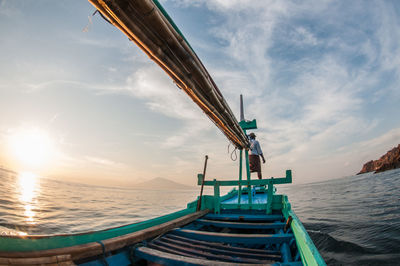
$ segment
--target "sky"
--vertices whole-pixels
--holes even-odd
[[[184,93],[175,86],[170,78],[122,33],[93,12],[95,8],[87,1],[47,1],[0,0],[0,137],[0,166],[18,171],[33,171],[43,176],[92,184],[125,185],[160,177],[191,185],[195,185],[197,173],[201,173],[205,154],[209,156],[207,178],[238,179],[238,163],[226,138]],[[400,142],[400,81],[400,1],[313,1],[163,0],[162,4],[183,33],[217,84],[234,113],[239,117],[239,95],[244,94],[246,120],[257,119],[258,128],[255,132],[268,162],[262,166],[263,177],[283,177],[286,169],[292,169],[294,183],[307,183],[355,175],[366,161],[378,158]]]

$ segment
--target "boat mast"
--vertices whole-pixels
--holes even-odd
[[[241,93],[240,98],[240,120],[239,124],[243,131],[247,138],[247,136],[246,131],[252,129],[257,129],[257,126],[255,118],[251,121],[246,121],[244,115],[243,97]],[[250,183],[251,176],[249,164],[249,149],[247,148],[244,152],[245,161],[246,173],[247,181]],[[240,153],[239,158],[240,156],[239,165],[239,181],[242,181],[243,149],[240,149]],[[250,185],[247,189],[248,193],[248,203],[252,205],[252,190]],[[242,187],[239,184],[238,193],[239,193],[238,200],[239,205],[241,202]],[[241,182],[238,183],[241,184]]]
[[[245,120],[244,115],[243,99],[243,95],[241,93],[240,95],[240,121],[244,121]]]

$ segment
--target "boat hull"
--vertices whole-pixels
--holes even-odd
[[[248,191],[243,190],[241,194],[241,204],[237,204],[239,193],[235,189],[218,199],[219,208],[215,208],[215,196],[202,196],[202,210],[196,212],[197,200],[188,204],[186,209],[146,221],[108,229],[100,231],[71,235],[39,236],[9,236],[0,238],[0,264],[11,264],[29,265],[63,263],[62,265],[123,265],[155,263],[166,265],[212,265],[245,264],[300,265],[326,265],[315,247],[299,219],[291,209],[287,196],[283,195],[273,195],[272,212],[268,214],[265,209],[268,204],[268,191],[262,188],[258,188],[251,191],[254,208],[249,208],[247,201],[249,196]]]

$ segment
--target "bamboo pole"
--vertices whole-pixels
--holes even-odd
[[[176,83],[180,87],[188,94],[220,129],[236,147],[243,148],[248,147],[248,141],[242,132],[233,114],[219,90],[202,63],[181,35],[173,28],[171,24],[154,4],[151,0],[135,1],[128,1],[88,0],[93,4],[116,26],[148,54],[150,58],[156,62]]]

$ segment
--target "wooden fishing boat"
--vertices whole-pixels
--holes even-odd
[[[244,119],[243,105],[241,100],[241,121],[238,122],[209,74],[182,34],[162,7],[156,0],[89,0],[106,20],[117,27],[133,41],[172,78],[175,83],[193,100],[239,150],[239,174],[237,180],[205,180],[207,155],[203,173],[198,175],[198,183],[201,187],[201,194],[195,201],[188,203],[187,208],[167,215],[141,222],[99,231],[67,235],[55,235],[1,236],[0,241],[0,265],[203,265],[326,265],[300,221],[291,208],[287,196],[277,194],[274,185],[292,183],[292,171],[287,169],[285,177],[251,180],[250,175],[248,150],[250,146],[245,131],[257,128],[256,120],[248,121]],[[213,186],[214,195],[202,195],[203,186]],[[220,195],[220,186],[234,187],[227,195]],[[244,171],[247,176],[242,179]]]
[[[235,189],[223,196],[219,195],[219,187],[236,185],[239,181],[205,181],[204,185],[214,186],[214,195],[206,195],[201,198],[201,208],[197,211],[198,200],[188,204],[186,209],[150,220],[100,231],[69,235],[35,236],[9,236],[0,238],[0,265],[145,265],[153,263],[164,265],[231,265],[235,264],[282,265],[326,265],[292,209],[286,195],[276,195],[273,184],[291,183],[291,170],[286,170],[286,177],[246,181],[239,182],[247,187],[240,190]],[[199,185],[203,176],[199,173]],[[267,184],[267,189],[260,185]]]

